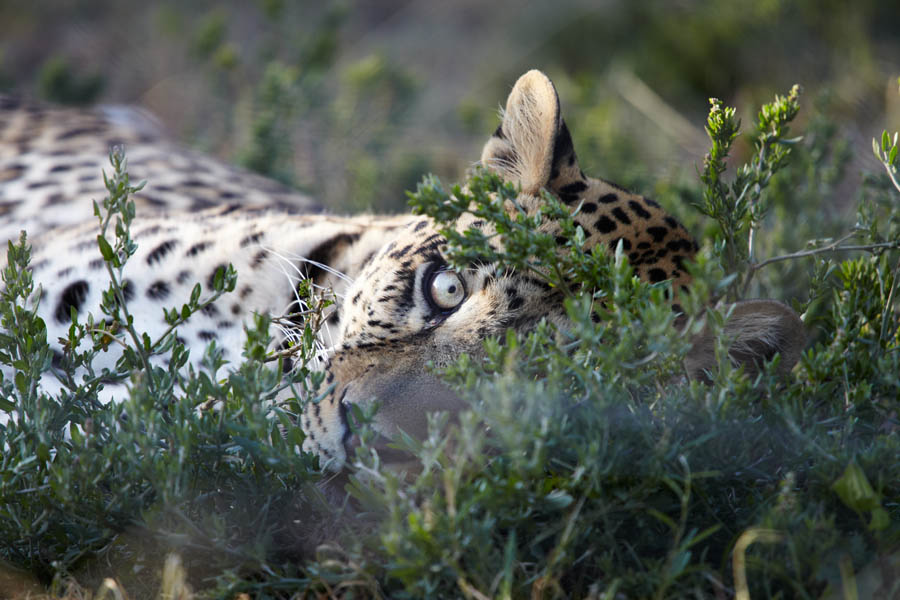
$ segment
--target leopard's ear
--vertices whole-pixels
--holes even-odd
[[[782,303],[772,300],[749,300],[736,303],[733,307],[724,329],[724,335],[732,340],[729,355],[735,364],[744,366],[745,370],[752,379],[763,369],[765,362],[771,360],[777,352],[780,356],[778,371],[779,375],[786,375],[796,363],[803,348],[805,337],[803,324],[796,312]],[[716,366],[715,349],[715,340],[711,332],[705,330],[692,339],[692,348],[684,361],[690,377],[702,379]]]
[[[560,115],[560,105],[556,90],[549,78],[539,70],[531,70],[520,77],[512,89],[502,114],[502,122],[483,149],[481,161],[484,166],[499,173],[505,180],[520,185],[524,194],[537,195],[543,186],[555,192],[566,184],[581,177],[570,134]]]

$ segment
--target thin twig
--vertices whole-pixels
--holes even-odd
[[[866,251],[871,252],[878,249],[895,249],[900,248],[900,240],[862,245],[854,245],[840,246],[840,243],[853,236],[857,232],[853,232],[831,244],[823,247],[770,258],[750,266],[751,271],[756,271],[769,264],[777,262],[816,255],[830,252],[851,251]]]
[[[303,344],[298,344],[285,349],[271,354],[264,359],[264,362],[270,362],[299,353],[303,350]]]
[[[894,186],[900,192],[900,184],[893,174],[893,170],[889,164],[885,163],[885,167],[886,171]]]
[[[96,334],[101,334],[105,337],[108,337],[111,341],[115,341],[127,349],[128,345],[109,331],[102,329],[97,328],[93,328],[88,330],[89,333]]]

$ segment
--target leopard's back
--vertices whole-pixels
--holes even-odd
[[[134,197],[141,215],[194,212],[224,204],[296,214],[321,213],[321,207],[309,197],[279,183],[186,148],[170,139],[161,124],[146,112],[134,107],[106,106],[87,108],[59,108],[0,94],[0,239],[14,239],[23,228],[33,237],[56,227],[81,223],[92,216],[92,202],[106,195],[101,172],[110,172],[109,153],[114,147],[126,151],[131,182],[147,181],[146,186]]]

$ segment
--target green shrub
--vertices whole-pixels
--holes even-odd
[[[198,287],[184,306],[166,312],[174,330],[157,340],[148,339],[128,317],[119,271],[134,249],[129,233],[134,213],[124,161],[115,155],[107,200],[97,208],[101,231],[97,241],[111,280],[101,316],[71,325],[63,367],[65,390],[52,399],[35,387],[52,362],[43,325],[35,315],[26,240],[10,246],[1,313],[0,360],[16,374],[0,381],[1,407],[17,416],[0,434],[0,558],[61,586],[72,572],[87,585],[112,573],[133,596],[154,594],[164,556],[175,553],[201,596],[231,597],[243,591],[256,597],[594,597],[819,597],[827,590],[853,589],[863,596],[872,572],[896,560],[900,545],[900,473],[897,400],[900,395],[900,314],[897,296],[900,188],[896,189],[896,139],[886,135],[876,150],[887,172],[866,184],[856,226],[847,234],[799,251],[788,234],[765,246],[767,258],[748,249],[769,234],[764,208],[778,203],[778,177],[793,181],[787,152],[801,143],[784,137],[798,98],[791,94],[762,109],[757,140],[765,150],[730,178],[724,160],[737,128],[732,111],[714,102],[708,129],[714,148],[701,173],[705,186],[690,193],[715,222],[692,270],[696,281],[682,299],[690,332],[723,325],[723,311],[706,307],[717,297],[741,295],[751,278],[771,287],[766,265],[810,260],[809,294],[796,304],[820,331],[788,381],[780,381],[771,367],[753,381],[726,360],[726,339],[719,342],[720,367],[709,384],[685,380],[680,362],[689,345],[665,299],[666,285],[638,281],[621,253],[581,252],[583,237],[564,207],[548,195],[544,215],[562,217],[567,247],[536,232],[530,216],[506,214],[502,203],[517,191],[485,172],[448,191],[435,178],[426,178],[412,197],[413,209],[447,223],[466,210],[494,223],[503,243],[495,246],[478,231],[445,230],[455,261],[478,255],[529,271],[564,290],[572,328],[561,332],[542,322],[530,334],[486,340],[483,362],[462,355],[443,375],[472,405],[454,424],[435,414],[428,438],[396,442],[421,460],[421,472],[410,474],[380,468],[377,453],[363,443],[347,481],[348,500],[300,449],[303,436],[293,421],[300,399],[273,406],[274,394],[291,384],[314,399],[322,377],[308,371],[316,332],[308,324],[296,347],[298,370],[286,378],[266,353],[268,320],[261,316],[249,330],[244,363],[228,373],[214,344],[208,347],[201,371],[183,370],[185,349],[173,334],[182,320],[233,287],[238,274],[224,269],[211,290]],[[114,407],[100,405],[95,395],[101,378],[128,378],[131,398]],[[111,342],[127,347],[114,373],[92,373],[90,357]],[[169,558],[167,593],[185,580]],[[149,357],[162,354],[171,359],[167,367],[153,366]],[[806,193],[796,211],[817,210]],[[217,410],[197,410],[211,398],[223,401]],[[85,381],[74,378],[78,366],[88,367]]]

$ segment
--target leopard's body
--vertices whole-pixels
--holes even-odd
[[[446,363],[463,352],[479,353],[483,339],[511,328],[525,331],[545,317],[561,328],[567,324],[559,293],[529,275],[480,263],[458,272],[447,269],[446,242],[430,219],[414,215],[342,218],[306,213],[317,210],[312,202],[260,178],[179,149],[148,127],[113,121],[97,111],[49,111],[29,128],[34,111],[0,100],[0,201],[6,205],[4,231],[10,238],[22,225],[46,230],[34,239],[33,273],[45,292],[41,307],[51,341],[64,334],[72,306],[79,314],[98,313],[100,295],[107,282],[96,248],[96,222],[59,227],[90,215],[90,199],[103,195],[96,183],[110,142],[126,142],[133,179],[147,178],[148,186],[140,195],[138,212],[153,213],[136,221],[134,237],[140,249],[126,267],[129,310],[151,334],[165,329],[162,309],[183,301],[195,280],[207,285],[217,269],[230,261],[239,273],[237,289],[178,329],[196,362],[213,338],[232,361],[239,356],[244,335],[242,325],[256,311],[279,316],[292,309],[299,277],[310,277],[316,285],[333,288],[339,298],[322,341],[330,350],[325,366],[330,392],[319,403],[309,403],[299,421],[307,436],[304,447],[335,466],[342,465],[354,440],[347,423],[347,405],[379,401],[374,427],[387,438],[400,429],[421,436],[429,410],[457,410],[461,402],[427,371],[426,362]],[[671,280],[676,288],[690,282],[682,263],[692,257],[698,247],[686,230],[657,204],[603,180],[585,176],[578,163],[552,84],[543,74],[533,70],[519,79],[509,98],[501,125],[485,146],[481,162],[521,188],[518,205],[528,211],[538,208],[544,188],[572,208],[587,237],[585,247],[622,245],[638,276],[652,282]],[[765,303],[746,312],[747,348],[756,348],[754,359],[779,351],[793,354],[783,362],[792,364],[799,346],[797,317],[779,303]],[[466,214],[455,227],[484,226]],[[81,140],[84,149],[72,152],[65,140]],[[546,232],[559,232],[556,223],[544,222]],[[203,210],[212,201],[220,206]]]

